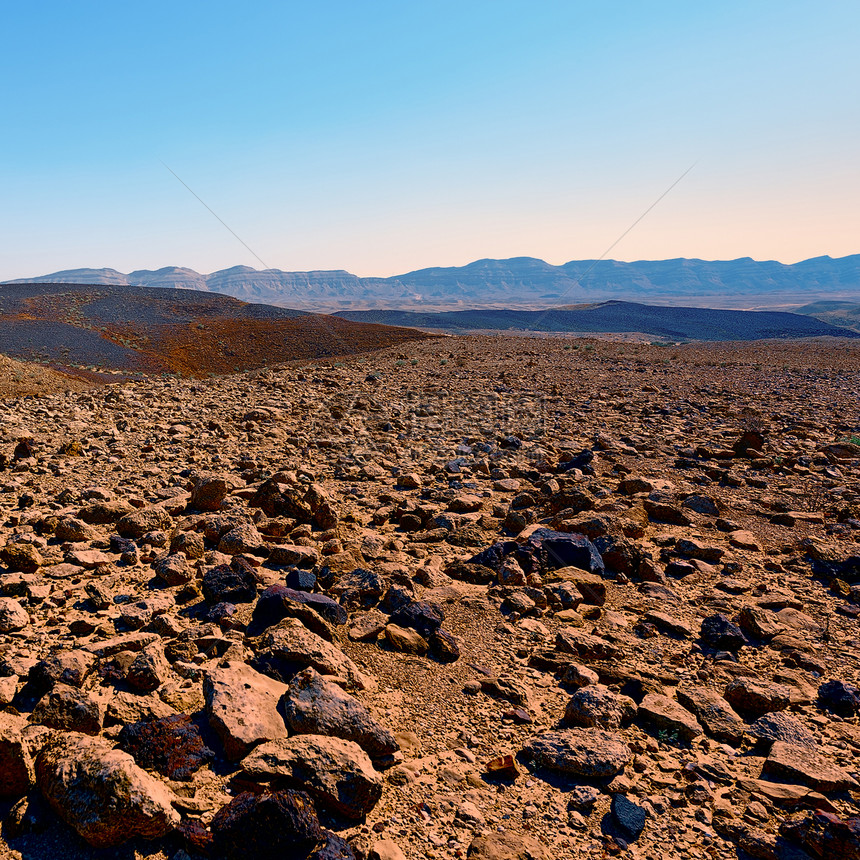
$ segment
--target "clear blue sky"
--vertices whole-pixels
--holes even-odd
[[[538,256],[555,263],[598,256],[694,161],[697,167],[611,252],[615,259],[748,256],[789,262],[822,254],[860,253],[860,2],[722,0],[715,2],[520,0],[320,0],[316,2],[106,2],[35,0],[1,6],[0,278],[25,277],[67,268],[110,266],[124,271],[181,264],[205,272],[238,264],[263,267],[161,164],[166,163],[271,266],[286,269],[344,268],[363,275],[388,275],[430,265],[459,265],[481,257]]]

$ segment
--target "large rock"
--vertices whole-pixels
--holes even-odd
[[[35,573],[43,563],[43,559],[37,548],[31,544],[19,542],[9,542],[0,552],[0,558],[9,570],[14,572]]]
[[[58,683],[38,702],[31,715],[32,721],[51,728],[79,732],[90,735],[97,735],[101,730],[104,717],[104,706],[102,701],[91,694],[74,687]]]
[[[611,806],[611,814],[615,824],[621,829],[627,839],[634,840],[638,839],[646,823],[647,815],[645,808],[628,799],[625,795],[615,794],[612,799]]]
[[[348,618],[347,610],[327,595],[308,592],[276,584],[265,589],[260,595],[254,608],[253,617],[253,624],[261,631],[266,627],[273,625],[287,617],[295,617],[293,605],[299,603],[309,606],[330,624],[337,625],[344,625]]]
[[[171,670],[160,644],[154,642],[138,653],[131,663],[126,674],[126,680],[129,685],[140,692],[150,692],[161,686],[171,675]]]
[[[339,738],[357,743],[373,758],[379,758],[393,754],[400,748],[393,735],[376,721],[362,703],[322,676],[314,668],[310,667],[295,676],[282,700],[281,706],[289,729],[296,734],[322,735]]]
[[[20,630],[27,626],[30,621],[29,615],[23,607],[15,599],[8,597],[0,597],[0,634],[8,633]]]
[[[836,679],[821,684],[818,689],[818,702],[823,708],[845,717],[851,717],[860,712],[860,690],[855,686],[840,679]]]
[[[212,604],[224,602],[237,603],[246,603],[254,600],[257,596],[256,581],[250,566],[235,558],[229,565],[224,564],[216,566],[207,570],[202,579],[202,588],[205,599]]]
[[[772,745],[769,755],[764,764],[762,773],[798,782],[822,792],[837,790],[860,790],[860,784],[843,769],[833,764],[813,750],[803,747],[794,746],[778,740]]]
[[[355,820],[362,819],[375,805],[381,796],[383,785],[382,778],[374,769],[366,753],[356,743],[338,738],[310,735],[300,735],[266,743],[258,747],[242,761],[242,768],[248,776],[258,780],[280,782],[307,791],[321,803],[348,818]]]
[[[802,845],[812,856],[821,860],[860,860],[860,816],[853,816],[843,819],[831,812],[821,811],[814,813],[803,819],[785,821],[780,829],[781,835]]]
[[[563,628],[556,634],[555,646],[556,650],[564,654],[572,655],[584,660],[613,659],[620,657],[622,653],[620,648],[607,640],[597,636],[570,629]]]
[[[521,552],[527,552],[533,559],[536,567],[541,571],[549,571],[569,567],[575,567],[594,574],[604,575],[605,570],[604,563],[598,551],[588,538],[580,534],[559,532],[545,528],[537,528],[528,538]]]
[[[707,734],[719,741],[734,744],[741,743],[745,729],[745,723],[724,698],[714,691],[700,686],[680,686],[676,693],[678,701],[684,708],[693,713],[704,728]]]
[[[121,517],[116,524],[117,532],[123,537],[139,540],[148,532],[171,529],[172,523],[172,518],[165,508],[156,505],[136,510]]]
[[[192,490],[189,504],[192,509],[210,512],[219,510],[230,489],[229,481],[224,477],[216,475],[210,475],[199,478],[196,482]]]
[[[474,838],[470,845],[466,856],[475,860],[551,860],[555,855],[537,841],[531,837],[514,833],[509,831],[503,832],[494,832]]]
[[[565,721],[572,725],[610,729],[617,729],[631,721],[636,714],[636,704],[631,698],[614,692],[601,685],[590,685],[582,688],[575,693],[569,701],[565,711]]]
[[[22,717],[0,711],[0,798],[9,799],[16,799],[27,794],[34,782],[33,762],[23,734],[28,722]]]
[[[785,712],[766,713],[750,725],[748,733],[762,743],[769,744],[780,741],[796,746],[814,749],[816,745],[815,737],[798,718]]]
[[[179,816],[171,805],[172,795],[164,784],[137,766],[131,756],[110,746],[104,739],[69,733],[55,738],[43,747],[36,760],[36,776],[38,787],[55,812],[87,842],[97,848],[115,847],[134,837],[153,839],[163,836],[179,823]]]
[[[298,492],[285,484],[281,484],[270,478],[262,484],[248,503],[251,508],[261,508],[269,517],[288,517],[303,523],[310,523],[313,518],[313,512],[310,505],[303,500]]]
[[[444,619],[444,612],[438,604],[427,601],[413,601],[399,608],[391,616],[391,623],[417,631],[420,635],[426,638],[439,629]]]
[[[305,792],[283,790],[261,795],[249,792],[240,793],[214,815],[210,826],[219,855],[234,860],[282,860],[305,857],[321,838],[321,832],[314,804]]]
[[[524,750],[531,755],[538,766],[586,779],[610,779],[622,771],[631,758],[630,750],[619,735],[596,728],[550,730],[533,737],[526,742]]]
[[[176,714],[163,718],[143,720],[124,726],[117,739],[122,749],[132,755],[138,765],[147,769],[156,771],[172,780],[189,781],[197,770],[213,758],[214,754],[204,743],[198,728],[186,714]]]
[[[242,759],[256,744],[286,737],[288,733],[284,721],[277,708],[280,697],[286,692],[286,686],[257,672],[244,663],[228,661],[207,673],[204,678],[203,687],[206,714],[212,727],[220,738],[227,758],[231,760]]]
[[[717,613],[702,620],[700,633],[702,641],[709,647],[719,650],[736,651],[748,642],[740,627],[732,622],[725,615]]]
[[[33,686],[39,690],[48,690],[56,683],[62,683],[76,687],[81,687],[86,679],[92,672],[96,663],[96,658],[89,652],[79,649],[57,649],[46,656],[30,670],[29,679]]]
[[[683,741],[689,741],[703,733],[701,726],[693,714],[676,701],[666,696],[655,693],[648,693],[639,705],[638,712],[638,717],[659,733],[663,733],[669,738],[673,737]]]
[[[132,514],[137,510],[129,503],[122,500],[98,500],[90,503],[79,510],[78,517],[86,523],[91,524],[113,524],[125,516]]]
[[[757,718],[767,713],[784,710],[790,704],[792,692],[789,686],[759,679],[746,677],[733,679],[724,690],[724,698],[742,715]]]
[[[585,571],[571,566],[547,572],[544,577],[546,583],[562,583],[569,587],[573,587],[575,591],[570,597],[571,609],[584,602],[589,605],[603,606],[606,601],[606,584],[602,576]],[[577,592],[581,596],[578,600],[576,596]]]
[[[265,631],[256,641],[256,647],[259,665],[268,673],[288,681],[298,672],[311,666],[323,675],[336,676],[344,679],[349,687],[364,689],[374,685],[355,664],[334,645],[326,641],[309,630],[297,619],[287,618]]]
[[[388,624],[385,628],[385,638],[394,650],[403,653],[421,656],[427,653],[430,644],[417,631],[394,624]]]
[[[266,556],[270,550],[264,539],[252,523],[243,523],[225,533],[218,542],[218,551],[224,554],[233,556],[242,554],[258,556]]]

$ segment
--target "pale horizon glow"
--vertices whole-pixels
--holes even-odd
[[[484,258],[537,257],[554,264],[599,257],[695,161],[694,168],[606,257],[625,261],[679,258],[780,260],[860,254],[860,114],[856,109],[856,83],[860,78],[860,3],[838,0],[813,5],[799,0],[719,3],[551,0],[429,0],[425,3],[331,0],[325,4],[205,2],[127,4],[46,2],[5,9],[0,56],[4,133],[0,139],[0,280],[37,276],[65,269],[110,267],[122,272],[179,265],[207,273],[238,265],[294,271],[344,269],[360,276],[389,276],[431,266],[456,266]],[[254,251],[250,252],[164,168],[165,163]]]

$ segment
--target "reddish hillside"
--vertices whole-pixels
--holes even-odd
[[[61,284],[20,284],[0,286],[0,352],[19,358],[65,366],[201,376],[232,372],[291,361],[352,354],[428,337],[419,331],[350,321],[271,306],[250,304],[225,296],[180,290]]]

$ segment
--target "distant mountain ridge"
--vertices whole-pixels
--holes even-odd
[[[556,266],[536,258],[482,259],[461,267],[431,267],[387,278],[363,278],[342,270],[293,272],[238,266],[204,275],[181,266],[121,273],[113,269],[75,269],[5,283],[81,283],[178,288],[225,294],[247,301],[301,308],[334,310],[364,308],[432,309],[500,306],[522,308],[611,299],[635,300],[784,295],[805,297],[860,296],[860,254],[837,258],[822,256],[791,264],[742,258],[728,261],[708,261],[684,258],[656,261],[581,260]]]

